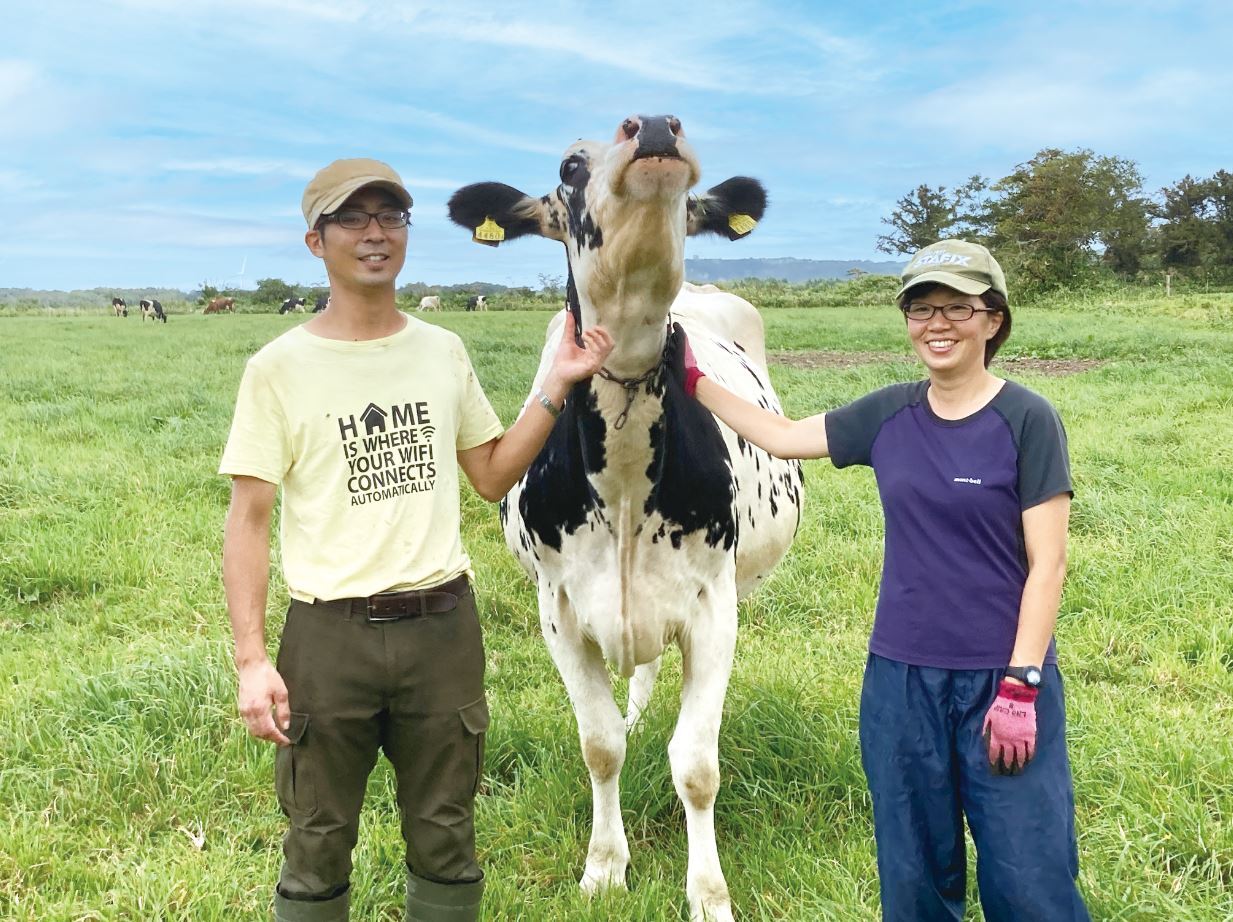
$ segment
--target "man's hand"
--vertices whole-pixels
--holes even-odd
[[[997,696],[985,717],[983,731],[991,771],[997,775],[1019,775],[1035,755],[1037,734],[1035,705],[1038,689],[1016,684],[1004,679],[1000,683]]]
[[[249,733],[255,737],[273,742],[281,746],[288,746],[292,742],[281,732],[290,726],[290,711],[288,693],[283,679],[267,658],[259,662],[239,667],[238,707]]]
[[[572,313],[567,311],[561,339],[549,374],[559,379],[566,388],[575,383],[590,377],[599,371],[615,346],[611,335],[600,325],[582,332],[583,348],[578,346],[575,339],[575,323]]]

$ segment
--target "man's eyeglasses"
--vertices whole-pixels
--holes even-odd
[[[976,308],[969,304],[962,304],[958,303],[939,306],[921,302],[912,302],[901,308],[907,318],[917,321],[929,321],[940,310],[945,319],[954,322],[968,321],[976,312],[995,312],[988,308]]]
[[[409,225],[410,213],[400,210],[390,210],[373,213],[352,209],[346,209],[322,216],[320,221],[335,223],[346,229],[353,230],[361,230],[368,227],[372,219],[376,218],[378,225],[386,229],[396,229]]]

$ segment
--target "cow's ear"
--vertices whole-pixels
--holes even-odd
[[[734,241],[749,235],[766,211],[767,199],[765,189],[758,180],[747,177],[734,177],[713,187],[701,195],[689,197],[687,232],[690,236],[707,233],[721,234]]]
[[[451,221],[471,231],[474,242],[495,246],[503,242],[530,234],[561,239],[551,231],[552,225],[545,200],[533,198],[510,186],[494,182],[484,182],[466,186],[455,192],[448,203],[448,211]]]

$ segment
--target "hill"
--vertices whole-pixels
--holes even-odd
[[[817,260],[786,257],[782,258],[710,259],[686,259],[686,277],[693,282],[715,282],[750,278],[783,279],[789,282],[803,282],[824,279],[847,279],[851,270],[856,269],[868,274],[899,275],[904,263],[895,261],[841,260]]]

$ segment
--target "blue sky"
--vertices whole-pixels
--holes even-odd
[[[578,137],[608,139],[626,114],[676,113],[701,158],[704,187],[736,174],[756,175],[768,186],[772,206],[756,233],[742,242],[699,239],[687,245],[688,256],[886,259],[873,246],[896,199],[920,183],[953,185],[978,172],[997,179],[1045,147],[1084,148],[1137,161],[1152,192],[1183,177],[1233,168],[1233,14],[1227,0],[1003,3],[633,2],[385,2],[305,0],[125,0],[96,3],[7,0],[0,44],[0,190],[7,207],[0,229],[0,287],[253,285],[261,277],[319,285],[325,273],[302,244],[301,191],[314,170],[338,156],[376,156],[398,168],[416,200],[405,281],[537,284],[538,275],[564,275],[564,254],[558,244],[532,239],[494,249],[476,246],[446,219],[444,204],[455,187],[495,179],[539,195],[555,186],[560,153]]]

